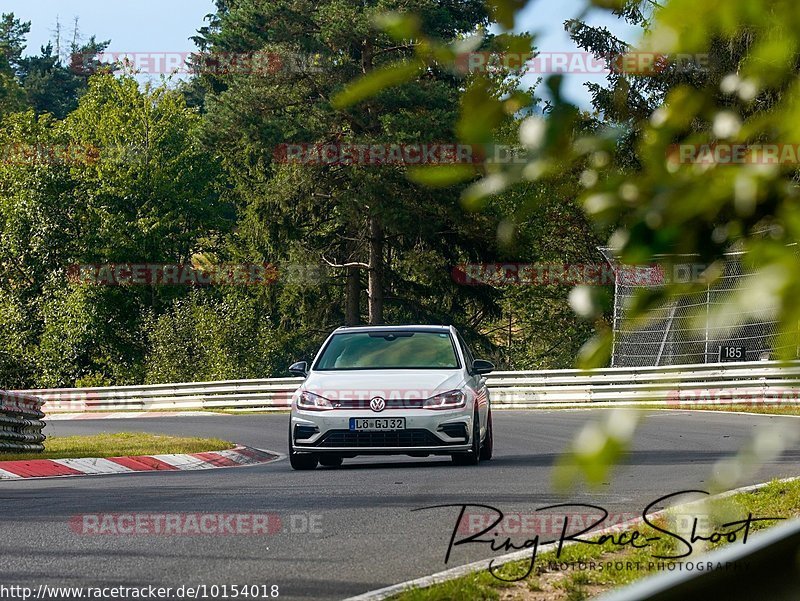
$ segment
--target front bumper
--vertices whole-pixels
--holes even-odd
[[[379,414],[366,410],[335,410],[320,412],[299,410],[294,408],[291,417],[291,435],[295,452],[331,453],[356,455],[361,454],[444,454],[469,451],[471,447],[472,419],[471,409],[463,408],[452,410],[432,410],[422,409],[388,410]],[[375,417],[405,418],[406,429],[402,430],[359,432],[350,431],[350,418],[371,418]]]

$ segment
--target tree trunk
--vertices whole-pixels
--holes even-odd
[[[355,326],[360,324],[360,271],[358,267],[354,266],[347,267],[346,278],[346,287],[345,292],[346,296],[345,303],[345,318],[347,326]]]
[[[373,215],[369,221],[370,230],[369,245],[369,282],[368,286],[369,302],[369,325],[383,325],[383,246],[384,242],[383,232],[379,218]]]

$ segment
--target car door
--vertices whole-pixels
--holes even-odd
[[[488,389],[486,383],[486,379],[483,375],[474,373],[471,367],[474,360],[474,356],[471,350],[459,332],[457,332],[457,337],[465,359],[468,376],[467,385],[476,392],[476,397],[478,401],[478,406],[481,435],[483,438],[488,423],[489,405],[489,400]]]

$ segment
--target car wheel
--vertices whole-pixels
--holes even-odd
[[[329,456],[323,455],[318,459],[321,466],[328,467],[340,467],[343,462],[343,457],[339,456]]]
[[[314,470],[317,466],[318,460],[314,455],[310,454],[305,455],[292,453],[290,456],[290,463],[293,469],[300,471]]]
[[[312,454],[298,454],[294,452],[291,428],[291,423],[290,421],[289,436],[289,454],[290,464],[293,469],[301,471],[312,470],[317,467],[318,460],[316,455]]]
[[[490,460],[493,455],[493,432],[492,415],[490,410],[488,414],[487,423],[487,431],[480,453],[480,460]]]
[[[480,459],[481,450],[479,417],[477,412],[476,412],[473,419],[473,429],[471,449],[468,453],[463,453],[453,454],[452,457],[453,462],[457,465],[477,465]]]

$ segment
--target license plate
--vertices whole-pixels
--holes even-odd
[[[350,431],[371,431],[400,430],[405,429],[405,418],[350,418]]]

